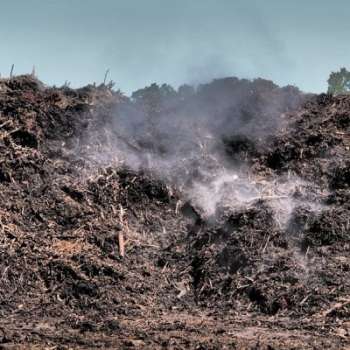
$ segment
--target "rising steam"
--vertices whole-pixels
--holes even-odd
[[[103,152],[103,161],[108,163],[109,157],[117,158],[119,162],[135,170],[149,170],[168,183],[175,185],[184,196],[208,218],[215,217],[219,209],[224,206],[235,208],[252,205],[259,200],[267,200],[275,212],[277,221],[281,226],[285,226],[293,210],[302,200],[293,197],[296,192],[308,185],[293,176],[287,179],[258,179],[250,169],[251,162],[269,143],[274,135],[288,126],[288,112],[299,108],[307,97],[294,87],[280,88],[269,81],[259,79],[252,81],[229,78],[216,80],[208,84],[201,85],[196,89],[190,86],[181,86],[177,92],[167,85],[159,86],[155,84],[134,93],[132,98],[116,105],[111,126],[108,150]]]

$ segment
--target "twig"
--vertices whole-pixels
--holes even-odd
[[[124,223],[124,219],[125,211],[121,204],[119,206],[119,220],[122,226],[122,230],[118,232],[118,237],[119,253],[122,258],[125,256],[125,242],[124,233],[123,231],[126,226]]]
[[[119,252],[120,256],[123,257],[125,256],[125,244],[124,235],[122,231],[121,230],[118,234],[118,238]]]
[[[107,78],[110,71],[110,69],[107,69],[105,73],[103,85],[106,85]]]
[[[15,64],[12,64],[10,74],[10,78],[12,78],[13,77],[14,65]]]
[[[336,310],[348,305],[350,305],[350,298],[346,298],[341,300],[344,302],[339,302],[334,305],[334,306],[329,309],[324,311],[320,314],[318,315],[321,317],[326,317],[330,314]]]
[[[12,121],[11,119],[4,122],[5,123],[0,124],[0,128],[2,128],[7,125],[13,122]]]
[[[272,196],[267,196],[255,197],[250,199],[251,202],[257,200],[272,200],[285,199],[289,197],[285,195],[278,196],[275,196],[271,195]]]
[[[181,202],[179,199],[176,204],[175,210],[175,214],[178,215],[179,214],[179,210],[181,203]]]
[[[266,243],[263,249],[262,250],[263,255],[264,254],[268,245],[270,238],[270,233],[267,238]]]
[[[308,299],[310,295],[308,295],[304,298],[303,299],[300,303],[299,305],[302,306]]]

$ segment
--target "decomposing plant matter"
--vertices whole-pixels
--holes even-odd
[[[250,82],[235,79],[207,84],[187,98],[168,96],[165,104],[146,109],[140,92],[133,101],[103,85],[78,89],[46,87],[30,75],[0,81],[0,340],[2,348],[39,348],[82,349],[101,348],[184,349],[347,349],[350,335],[350,252],[349,134],[350,96],[306,96],[293,88],[281,88],[262,80]],[[141,117],[146,110],[153,115],[154,128],[149,129]],[[195,139],[185,125],[191,111],[197,119],[188,120],[190,127],[196,124]],[[175,133],[163,126],[171,125],[172,116],[178,127]],[[128,123],[138,126],[136,134],[129,134]],[[171,136],[176,137],[176,147],[166,140]],[[222,134],[222,125],[226,125],[227,133]],[[198,114],[198,104],[203,102],[203,107]],[[216,122],[209,125],[210,116]]]

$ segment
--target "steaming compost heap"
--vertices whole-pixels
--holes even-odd
[[[0,348],[5,349],[23,348],[74,349],[108,348],[175,349],[345,349],[350,339],[350,96],[308,96],[291,87],[282,88],[261,79],[251,82],[230,78],[201,86],[197,92],[187,86],[175,93],[166,86],[139,91],[131,100],[103,85],[74,90],[69,88],[48,88],[32,77],[24,76],[0,81],[0,277]]]

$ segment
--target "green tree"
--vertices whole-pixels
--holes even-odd
[[[350,91],[350,73],[346,68],[342,68],[337,72],[332,72],[329,77],[328,82],[328,93],[334,94],[335,95],[345,93],[349,93]]]
[[[176,98],[177,94],[173,87],[167,84],[163,84],[160,86],[155,83],[142,89],[140,89],[132,93],[132,100],[137,104],[142,106],[148,116],[156,116],[161,113],[162,110]]]

